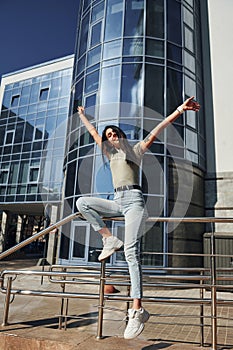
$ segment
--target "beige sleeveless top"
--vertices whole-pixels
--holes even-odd
[[[139,185],[139,166],[143,155],[141,151],[140,142],[139,142],[133,147],[133,151],[135,155],[137,160],[137,164],[131,162],[127,162],[126,157],[126,155],[121,149],[115,153],[111,153],[110,156],[110,167],[112,175],[113,184],[114,188],[127,185]]]

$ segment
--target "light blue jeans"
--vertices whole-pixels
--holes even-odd
[[[144,232],[145,222],[147,215],[144,199],[141,191],[136,189],[116,192],[113,200],[109,200],[100,198],[88,197],[80,197],[76,203],[78,209],[86,220],[90,223],[95,231],[98,231],[107,226],[102,219],[103,217],[125,216],[125,230],[124,251],[126,260],[128,265],[131,283],[131,297],[141,299],[142,297],[142,275],[140,257],[140,239]]]

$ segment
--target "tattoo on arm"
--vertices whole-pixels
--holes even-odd
[[[151,135],[152,136],[154,135],[150,132],[143,141],[145,142],[143,143],[147,143],[150,139]]]

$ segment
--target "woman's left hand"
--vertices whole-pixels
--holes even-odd
[[[194,96],[191,97],[185,100],[183,104],[181,106],[185,112],[187,110],[192,110],[196,112],[199,111],[200,107],[200,104],[198,102],[194,101],[193,102]]]

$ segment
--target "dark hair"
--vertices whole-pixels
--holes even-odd
[[[114,146],[111,145],[108,141],[108,139],[106,133],[107,129],[111,128],[116,134],[118,137],[120,145],[120,147],[126,154],[126,158],[127,162],[130,162],[137,163],[137,160],[132,148],[127,139],[126,135],[123,130],[118,127],[114,125],[109,125],[104,128],[104,129],[102,133],[102,145],[101,143],[102,157],[104,161],[104,155],[109,154],[115,152]]]

